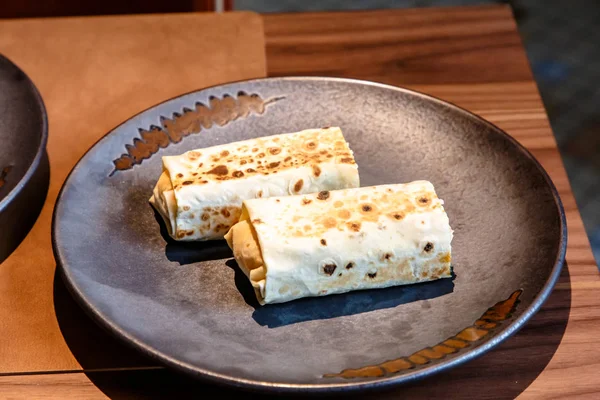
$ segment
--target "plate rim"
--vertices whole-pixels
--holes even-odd
[[[453,103],[416,90],[367,80],[349,78],[322,76],[283,76],[238,80],[214,85],[180,94],[155,104],[131,116],[110,130],[91,145],[75,164],[65,179],[57,196],[52,216],[51,231],[52,247],[58,270],[65,285],[82,309],[99,325],[123,343],[165,366],[206,382],[229,387],[266,393],[292,394],[358,392],[369,390],[387,389],[432,376],[478,358],[514,335],[537,313],[549,296],[557,282],[565,262],[568,236],[566,216],[563,204],[557,189],[546,170],[530,151],[509,134],[494,124],[474,113]],[[134,338],[126,331],[120,328],[96,309],[75,284],[67,268],[62,262],[61,252],[56,239],[58,208],[71,177],[81,165],[81,161],[99,144],[116,130],[131,120],[152,109],[185,96],[230,85],[259,83],[266,81],[329,81],[376,87],[410,94],[450,108],[466,117],[477,120],[505,138],[533,163],[550,189],[559,216],[560,236],[556,258],[551,271],[542,288],[526,310],[489,341],[448,361],[421,368],[405,374],[379,377],[366,381],[355,381],[318,383],[283,383],[237,377],[233,375],[211,371],[176,359]]]

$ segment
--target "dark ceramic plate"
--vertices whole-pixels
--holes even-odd
[[[284,391],[328,392],[390,386],[434,374],[483,354],[518,330],[539,308],[552,289],[564,260],[566,241],[565,217],[557,192],[545,172],[526,150],[496,127],[452,105],[415,92],[367,82],[324,78],[278,78],[240,82],[214,87],[175,98],[135,116],[102,138],[80,161],[66,181],[55,209],[53,232],[55,254],[69,289],[93,318],[124,341],[167,365],[195,376],[240,387]],[[446,208],[455,234],[453,245],[454,278],[417,285],[298,300],[289,303],[259,307],[224,241],[183,245],[167,239],[148,200],[161,170],[161,156],[243,139],[322,126],[340,126],[355,153],[363,186],[426,179],[432,181]]]
[[[49,167],[46,153],[47,131],[47,119],[44,104],[35,86],[22,70],[8,59],[0,55],[0,263],[14,250],[26,235],[38,216],[46,196],[49,182]]]

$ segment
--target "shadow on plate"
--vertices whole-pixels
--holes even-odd
[[[123,368],[154,366],[155,362],[151,361],[136,351],[127,346],[105,331],[91,319],[75,301],[68,290],[57,267],[54,278],[53,289],[54,308],[58,324],[62,334],[72,353],[80,364],[85,370],[94,369],[103,369],[116,367]]]
[[[323,297],[303,298],[285,303],[260,306],[256,298],[253,288],[233,258],[225,263],[235,271],[235,284],[246,302],[255,309],[252,316],[255,321],[262,326],[274,328],[307,321],[333,318],[363,313],[381,309],[390,308],[416,301],[430,299],[448,294],[453,291],[455,275],[451,278],[405,286],[392,287],[383,289],[364,290],[326,296],[328,301],[322,301]]]
[[[227,244],[225,240],[215,240],[203,242],[184,242],[176,241],[170,237],[163,219],[161,215],[153,208],[154,212],[154,216],[160,228],[160,233],[166,242],[165,251],[166,256],[169,261],[177,262],[181,265],[186,265],[204,261],[224,259],[233,257],[233,253]]]
[[[415,399],[446,398],[450,392],[453,399],[491,398],[496,399],[514,399],[528,387],[545,368],[558,348],[565,331],[570,311],[571,291],[568,264],[562,270],[559,285],[551,294],[539,312],[516,334],[495,349],[475,360],[446,372],[395,389],[376,392],[360,398],[381,399],[411,398]],[[185,399],[231,395],[255,398],[250,394],[206,383],[176,372],[161,368],[153,361],[126,346],[98,327],[80,308],[71,297],[58,274],[55,274],[54,297],[55,309],[59,325],[68,346],[92,383],[107,396],[112,399],[157,399],[172,398]],[[138,367],[145,368],[138,370],[125,369]],[[344,395],[347,400],[356,397]],[[272,398],[285,398],[279,394]]]

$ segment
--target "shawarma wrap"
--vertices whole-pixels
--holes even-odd
[[[163,156],[163,171],[155,186],[150,202],[163,218],[170,236],[177,241],[197,241],[222,239],[231,226],[238,221],[243,200],[276,196],[297,195],[322,191],[359,187],[359,173],[353,154],[339,127],[312,129],[258,138],[190,151],[179,156]]]
[[[453,234],[442,200],[438,198],[432,184],[427,181],[416,181],[404,184],[395,184],[340,190],[293,196],[244,200],[240,221],[231,228],[225,237],[239,266],[250,281],[260,304],[279,303],[304,297],[321,296],[355,290],[379,288],[423,282],[451,276],[451,242]]]

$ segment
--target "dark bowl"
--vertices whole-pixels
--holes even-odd
[[[0,263],[8,257],[25,237],[36,220],[46,198],[49,181],[49,165],[46,150],[48,127],[46,110],[40,94],[34,84],[21,69],[4,56],[0,55],[0,259]]]

